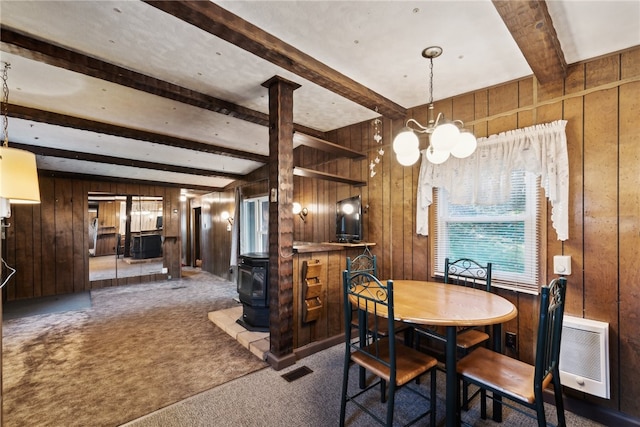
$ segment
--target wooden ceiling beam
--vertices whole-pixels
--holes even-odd
[[[9,104],[7,110],[10,117],[50,124],[131,139],[149,142],[218,155],[234,157],[264,163],[268,162],[268,156],[261,155],[233,149],[156,133],[119,126],[42,110]]]
[[[243,19],[212,2],[206,1],[146,1],[146,3],[233,44],[249,52],[343,97],[391,119],[405,119],[406,109],[337,71]]]
[[[183,87],[115,65],[74,51],[33,38],[27,35],[4,27],[0,27],[0,40],[4,51],[53,66],[65,69],[172,100],[264,126],[268,126],[268,114],[256,111]],[[325,137],[325,133],[302,125],[294,124],[296,130],[321,138]]]
[[[541,0],[519,0],[515,1],[499,0],[491,0],[495,7],[520,49],[538,81],[543,84],[563,79],[566,75],[567,69],[567,64],[545,1]]]
[[[11,147],[31,152],[37,155],[77,160],[98,163],[115,165],[177,173],[202,176],[227,178],[236,180],[244,178],[245,175],[217,171],[205,169],[201,169],[158,163],[104,155],[38,146],[16,143],[11,143]]]
[[[81,174],[70,172],[57,171],[39,168],[38,171],[39,176],[42,176],[54,178],[61,178],[78,180],[78,179],[90,181],[100,181],[118,183],[154,186],[162,185],[164,187],[180,188],[181,189],[187,187],[191,191],[198,191],[204,194],[212,192],[221,192],[225,190],[223,188],[179,183],[175,183],[163,181],[161,184],[156,181],[133,179],[126,177],[119,177],[99,175]]]

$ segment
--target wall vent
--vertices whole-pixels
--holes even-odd
[[[564,315],[559,365],[561,385],[596,396],[608,399],[610,398],[609,346],[608,332],[610,328],[608,323]]]

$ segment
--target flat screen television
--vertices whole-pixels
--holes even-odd
[[[357,195],[346,199],[341,200],[336,203],[336,238],[338,242],[346,243],[345,242],[351,243],[360,242],[362,239],[362,213],[361,196]]]

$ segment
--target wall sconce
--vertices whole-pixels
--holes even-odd
[[[221,217],[222,221],[226,221],[228,222],[227,227],[227,231],[231,231],[233,223],[234,223],[234,218],[230,216],[229,212],[228,211],[224,211],[222,212],[221,213]]]
[[[301,207],[300,203],[294,201],[293,206],[293,214],[295,215],[299,215],[302,220],[302,221],[306,223],[306,217],[308,214],[308,210],[306,207],[304,208]]]

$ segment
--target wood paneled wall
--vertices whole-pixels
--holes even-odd
[[[567,131],[570,177],[570,207],[569,240],[560,243],[548,217],[543,247],[546,284],[553,276],[552,256],[562,254],[572,256],[573,273],[569,278],[566,314],[608,322],[610,327],[611,399],[606,400],[568,390],[568,394],[591,403],[640,418],[637,398],[640,394],[640,344],[637,327],[640,313],[640,195],[640,46],[626,51],[570,66],[566,80],[542,86],[531,77],[436,102],[435,110],[470,124],[478,137],[561,119],[568,120]],[[365,187],[352,187],[342,184],[296,177],[294,199],[309,209],[306,224],[296,219],[294,239],[319,242],[334,239],[335,201],[359,193],[366,208],[364,215],[364,240],[377,243],[373,250],[378,257],[380,276],[401,279],[429,279],[432,259],[431,238],[415,234],[415,205],[419,166],[402,167],[395,161],[390,144],[403,122],[383,119],[383,144],[386,151],[374,177],[369,177],[368,164],[378,148],[373,140],[373,126],[367,122],[330,132],[330,141],[370,154],[367,160],[355,161],[343,159],[330,161],[321,153],[303,147],[296,152],[297,164],[368,182]],[[519,347],[516,356],[528,362],[532,362],[534,334],[537,328],[537,297],[506,291],[498,291],[518,306],[519,317],[505,325],[505,330],[517,333]],[[427,121],[426,105],[409,110],[409,115],[423,124]],[[423,136],[422,147],[428,145]]]
[[[166,278],[166,275],[153,275],[89,282],[88,227],[88,192],[102,192],[125,195],[163,196],[163,251],[164,265],[172,277],[180,277],[180,213],[179,188],[128,184],[46,177],[41,175],[40,180],[41,205],[12,205],[12,217],[7,221],[12,225],[5,229],[6,239],[3,243],[3,256],[17,271],[3,290],[3,301],[87,291],[92,288],[140,283]]]
[[[234,192],[218,192],[199,197],[199,205],[201,208],[201,247],[202,269],[225,279],[231,279],[230,269],[231,247],[232,231],[227,230],[229,222],[221,218],[222,211],[227,211],[233,219],[235,208],[235,200]]]

